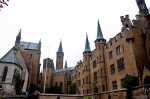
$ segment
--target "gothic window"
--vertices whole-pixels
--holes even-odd
[[[105,89],[105,85],[102,85],[102,90],[104,93]]]
[[[110,67],[111,71],[111,75],[115,73],[115,67],[113,63]]]
[[[7,74],[8,70],[8,67],[6,65],[4,68],[2,79],[2,81],[5,81],[6,79]]]
[[[98,71],[94,72],[94,73],[93,76],[94,74],[94,79],[97,83],[97,72]]]
[[[110,51],[109,54],[109,59],[112,59],[113,58],[112,51]]]
[[[116,47],[116,51],[117,55],[121,53],[121,46],[120,45]]]
[[[117,60],[118,66],[118,71],[120,71],[124,69],[125,68],[124,63],[124,59],[123,58],[119,58],[121,59]]]
[[[104,61],[103,60],[103,57],[101,55],[100,57],[100,62]]]
[[[113,90],[117,90],[117,81],[113,81],[112,84]]]
[[[14,70],[14,71],[12,83],[14,84],[14,80],[16,79],[14,79],[16,74],[18,73],[17,69]]]
[[[88,83],[88,76],[86,76],[86,83]]]
[[[93,68],[97,67],[96,66],[96,60],[94,60],[93,63]]]
[[[103,67],[101,70],[101,76],[104,77],[105,76]]]
[[[61,81],[60,84],[60,91],[62,92],[63,85]]]

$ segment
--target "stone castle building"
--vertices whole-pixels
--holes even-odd
[[[8,94],[13,94],[15,93],[14,84],[14,77],[17,72],[21,75],[23,88],[22,87],[22,92],[26,92],[27,89],[29,89],[31,83],[37,85],[39,74],[40,68],[40,64],[41,46],[41,41],[38,43],[27,42],[21,41],[21,29],[18,35],[17,35],[15,44],[0,60],[0,85],[2,89],[3,87],[3,91],[7,93]]]
[[[40,90],[44,92],[59,93],[69,93],[71,80],[71,73],[74,68],[75,67],[67,67],[67,61],[66,61],[64,66],[63,63],[64,54],[62,46],[62,42],[61,41],[57,52],[56,53],[56,69],[54,69],[54,64],[52,59],[48,58],[44,59],[43,62],[43,72],[41,76],[42,76],[41,78],[42,80],[41,85],[41,89],[43,90]]]
[[[103,36],[99,21],[98,20],[97,31],[97,36],[94,42],[95,44],[95,49],[91,51],[89,43],[88,37],[86,34],[85,50],[84,48],[83,56],[83,60],[80,60],[75,67],[70,70],[71,69],[65,68],[63,70],[63,56],[64,54],[62,50],[62,47],[61,42],[57,53],[56,65],[56,69],[55,71],[53,65],[49,65],[52,63],[47,63],[47,78],[46,87],[53,89],[50,87],[55,86],[60,86],[61,92],[66,94],[65,90],[69,88],[66,86],[67,82],[66,77],[67,79],[67,71],[69,71],[69,75],[71,75],[71,84],[76,84],[76,93],[81,94],[88,94],[92,93],[92,84],[94,83],[97,85],[99,93],[100,92],[115,90],[122,89],[122,81],[126,74],[132,75],[136,76],[139,80],[140,85],[144,85],[144,81],[147,76],[150,77],[150,15],[144,0],[136,0],[137,5],[139,9],[139,15],[136,15],[136,20],[130,20],[129,15],[121,16],[120,19],[122,24],[122,28],[120,33],[118,33],[115,37],[111,38],[107,43],[106,40]],[[46,58],[44,61],[43,70],[43,74],[45,74],[46,68],[45,69]],[[47,59],[48,61],[46,62],[50,62],[51,59]]]

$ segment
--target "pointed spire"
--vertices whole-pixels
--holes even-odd
[[[103,36],[100,25],[100,24],[98,19],[97,31],[97,36],[96,40],[99,39],[104,39]]]
[[[57,52],[63,52],[62,45],[62,41],[60,41],[60,44]]]
[[[88,35],[86,33],[86,38],[85,47],[85,51],[84,49],[85,53],[87,51],[91,51],[89,44]]]
[[[21,36],[21,28],[16,38],[15,44],[20,44]]]
[[[65,61],[65,68],[68,68],[67,63],[67,61]]]

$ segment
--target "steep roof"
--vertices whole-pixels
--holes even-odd
[[[96,40],[100,39],[104,39],[103,36],[102,32],[99,21],[98,19],[97,31],[97,36]]]
[[[57,52],[63,52],[62,43],[60,40],[60,44]]]
[[[88,35],[86,33],[86,37],[85,48],[84,52],[86,52],[87,50],[87,52],[91,51],[88,38]]]
[[[19,43],[21,44],[19,45],[24,47],[24,49],[31,50],[40,50],[40,46],[39,43],[28,42],[22,41]]]
[[[76,67],[69,67],[67,68],[55,70],[52,72],[55,73],[64,72],[69,71],[74,69]]]
[[[15,53],[14,48],[13,48],[7,52],[0,60],[2,62],[6,62],[13,63],[19,65],[20,65],[20,64]]]

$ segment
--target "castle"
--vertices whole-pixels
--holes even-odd
[[[150,76],[150,15],[144,0],[136,0],[137,5],[139,9],[139,15],[136,15],[136,20],[132,20],[132,22],[129,18],[129,15],[123,16],[120,17],[122,25],[122,29],[120,33],[118,33],[115,37],[111,38],[107,43],[106,40],[103,36],[99,21],[98,20],[97,31],[97,37],[95,41],[94,40],[95,45],[95,49],[91,51],[89,43],[88,37],[86,34],[85,48],[83,52],[83,60],[80,60],[75,67],[66,68],[68,67],[66,65],[64,69],[63,67],[63,58],[64,54],[62,49],[62,45],[61,41],[57,52],[56,65],[56,69],[55,71],[52,59],[48,58],[44,60],[43,68],[42,81],[41,88],[45,88],[53,90],[48,92],[61,93],[69,93],[71,85],[75,84],[76,86],[76,93],[79,94],[88,94],[92,93],[92,91],[91,87],[94,82],[98,88],[98,92],[102,92],[114,90],[122,89],[122,83],[123,79],[125,76],[127,74],[135,76],[139,79],[139,84],[141,85],[145,84],[146,78]]]

